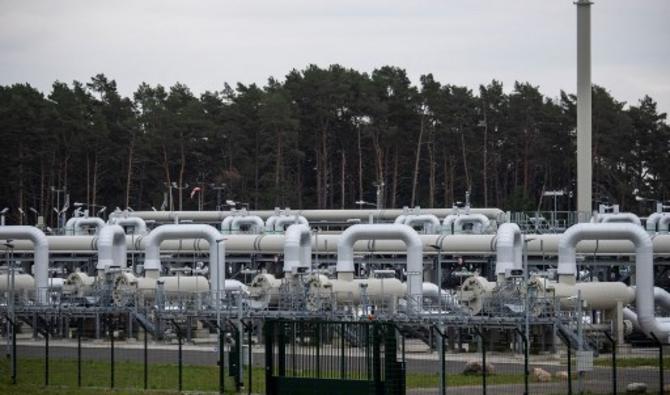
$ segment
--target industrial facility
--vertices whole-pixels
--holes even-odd
[[[341,354],[328,354],[346,365],[355,359],[348,353],[381,339],[382,349],[366,350],[365,376],[343,381],[357,392],[373,383],[392,394],[405,391],[389,378],[406,374],[396,350],[399,335],[406,342],[419,342],[444,355],[483,348],[502,353],[539,354],[573,350],[579,358],[574,370],[580,374],[593,370],[593,358],[600,353],[629,350],[636,344],[668,343],[670,332],[670,293],[660,285],[668,286],[670,263],[670,213],[660,211],[644,219],[603,206],[587,223],[576,223],[549,233],[538,233],[531,219],[520,225],[510,221],[510,213],[490,208],[350,210],[292,210],[288,208],[265,211],[115,211],[106,222],[98,217],[71,217],[59,234],[46,235],[36,227],[7,225],[0,228],[5,265],[0,279],[5,339],[29,336],[40,337],[45,324],[51,336],[76,350],[77,336],[93,340],[113,336],[119,341],[146,339],[168,343],[178,335],[180,342],[232,342],[239,386],[244,385],[241,369],[249,360],[244,352],[264,344],[266,393],[286,393],[286,388],[308,388],[317,380],[342,381],[318,373],[319,348],[339,344]],[[295,364],[306,364],[298,375]],[[312,325],[323,325],[316,335]]]

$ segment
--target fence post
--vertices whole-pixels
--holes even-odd
[[[83,322],[83,318],[80,317],[78,322],[77,337],[77,379],[78,387],[81,387],[82,371],[81,373],[82,349],[82,340]]]
[[[439,348],[440,362],[440,379],[439,383],[440,387],[440,395],[446,395],[447,380],[446,375],[446,362],[445,358],[446,352],[446,345],[445,340],[447,335],[441,331],[437,326],[433,325],[433,329],[436,331],[440,338]]]
[[[529,395],[529,353],[528,340],[523,332],[517,328],[514,329],[519,335],[521,337],[524,349],[524,395]]]
[[[603,331],[608,340],[610,341],[612,349],[612,381],[613,395],[617,395],[617,371],[616,360],[617,346],[617,342],[615,338],[610,335],[607,331]]]
[[[224,332],[222,327],[219,322],[217,324],[219,335],[219,359],[218,363],[219,367],[219,393],[222,394],[224,393],[225,371],[224,363],[225,359],[224,350]]]
[[[663,394],[664,392],[664,383],[663,356],[663,345],[655,335],[654,333],[651,333],[651,335],[657,344],[659,349],[659,384],[660,386],[659,393]]]
[[[44,378],[45,386],[49,386],[49,322],[48,318],[46,319],[45,320],[45,332],[44,330],[45,336],[45,365]]]
[[[248,395],[252,395],[252,379],[253,363],[252,358],[253,360],[252,349],[252,342],[253,322],[250,320],[248,328],[247,326],[248,332],[248,369],[249,373],[248,382]]]
[[[110,388],[114,388],[114,380],[115,366],[114,333],[115,328],[114,323],[113,316],[110,315],[109,319],[110,345]]]
[[[16,334],[18,327],[17,329],[16,321],[11,324],[13,325],[12,332],[12,384],[16,385],[17,381],[17,353]]]
[[[568,370],[568,395],[572,395],[572,379],[571,358],[571,345],[569,339],[567,342],[567,350],[568,366],[567,364]]]
[[[144,369],[143,373],[144,377],[143,376],[144,382],[144,390],[148,390],[148,331],[146,327],[143,327],[144,334],[143,361]]]
[[[178,347],[178,391],[181,392],[183,387],[183,369],[182,346],[182,334],[180,329],[175,323],[176,329],[177,327]]]

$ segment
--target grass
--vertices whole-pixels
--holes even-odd
[[[61,359],[51,359],[49,367],[49,387],[44,387],[44,359],[19,359],[17,369],[17,385],[11,385],[9,374],[9,360],[2,358],[0,362],[0,394],[32,394],[49,395],[72,394],[90,395],[125,394],[133,395],[143,393],[143,363],[119,361],[115,363],[114,390],[110,390],[110,366],[108,362],[98,361],[82,361],[82,387],[77,389],[77,360]],[[183,391],[218,392],[218,366],[205,366],[183,365]],[[148,388],[153,395],[174,394],[178,387],[178,369],[176,364],[149,364]],[[439,384],[439,374],[415,373],[408,373],[406,377],[407,388],[436,388]],[[482,384],[481,375],[452,374],[447,376],[448,386],[474,386]],[[523,374],[488,374],[487,381],[488,385],[507,384],[523,384]],[[253,368],[252,373],[252,387],[254,393],[265,393],[265,374],[263,368]],[[231,377],[226,377],[225,387],[227,393],[234,393],[234,384]],[[247,369],[245,370],[244,383],[248,383]]]
[[[621,358],[617,359],[617,367],[627,368],[634,367],[658,367],[659,358],[629,357],[631,358]],[[611,366],[611,358],[601,358],[594,360],[594,366]],[[663,358],[663,365],[664,369],[670,369],[670,358]]]

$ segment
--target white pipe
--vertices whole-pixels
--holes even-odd
[[[110,224],[115,224],[124,227],[132,226],[133,230],[132,234],[138,235],[142,235],[147,233],[147,227],[146,223],[142,218],[136,217],[125,217],[115,216],[117,217],[110,218],[108,222]]]
[[[285,233],[284,244],[284,265],[283,269],[285,273],[289,273],[296,274],[299,268],[311,269],[311,232],[309,226],[302,224],[293,224],[288,227]]]
[[[99,233],[97,241],[98,255],[98,260],[96,268],[99,272],[103,271],[107,268],[115,266],[123,269],[127,267],[127,258],[126,254],[127,250],[126,239],[124,231],[120,225],[113,224],[102,227]]]
[[[409,226],[422,225],[424,230],[429,234],[434,234],[440,232],[440,222],[438,218],[434,215],[430,214],[424,214],[420,215],[407,215],[403,223]]]
[[[445,230],[447,234],[454,234],[454,230],[453,226],[455,221],[459,216],[458,214],[449,214],[444,218],[442,226],[444,232]]]
[[[43,304],[47,302],[48,273],[49,257],[49,248],[47,239],[43,232],[36,227],[28,226],[0,226],[0,238],[7,240],[27,240],[31,241],[33,245],[34,257],[33,274],[35,278],[36,296],[36,304]]]
[[[377,221],[393,221],[398,215],[407,214],[407,209],[353,209],[351,210],[290,210],[295,214],[304,216],[308,221],[345,221],[349,219],[359,219],[366,222],[371,216]],[[162,223],[173,222],[176,217],[182,220],[190,220],[197,222],[218,223],[228,216],[235,215],[235,211],[136,211],[129,213],[129,216],[135,216]],[[480,213],[497,222],[504,222],[505,214],[502,210],[495,208],[471,208],[470,213]],[[427,208],[420,211],[425,214],[431,214],[441,217],[456,213],[459,209],[449,208]],[[255,210],[246,212],[250,215],[257,215],[266,219],[277,214],[277,210]]]
[[[523,247],[522,234],[518,225],[514,223],[503,223],[498,227],[496,235],[496,266],[495,271],[498,278],[505,275],[507,269],[523,269],[522,254]]]
[[[407,282],[408,306],[415,304],[416,311],[421,311],[421,305],[423,274],[423,248],[421,240],[416,231],[407,225],[389,224],[358,224],[349,227],[341,234],[337,246],[337,262],[336,269],[339,279],[349,280],[353,279],[354,265],[354,244],[359,240],[401,240],[405,243],[407,251]]]
[[[284,215],[275,217],[274,221],[267,220],[269,221],[266,224],[266,230],[269,230],[271,232],[284,232],[284,226],[291,224],[303,224],[308,226],[309,224],[307,220],[304,216],[296,215]]]
[[[404,214],[399,216],[394,220],[394,224],[404,224],[406,219],[407,215]]]
[[[98,217],[88,217],[84,218],[78,218],[74,225],[74,235],[86,235],[87,233],[82,228],[86,226],[95,227],[96,231],[95,230],[96,235],[100,230],[100,229],[106,225],[102,219]]]
[[[658,221],[658,232],[666,232],[666,233],[670,231],[670,215],[663,215]]]
[[[640,218],[636,215],[632,213],[607,213],[605,214],[600,214],[598,217],[598,222],[605,223],[613,223],[611,222],[620,223],[633,223],[641,227],[641,222]]]
[[[69,218],[65,225],[65,234],[68,235],[73,235],[76,233],[75,232],[74,228],[76,223],[80,218],[81,217],[73,217]]]
[[[648,217],[645,224],[647,231],[652,232],[656,232],[657,230],[658,221],[663,217],[669,214],[670,213],[655,212],[648,216]]]
[[[232,232],[232,223],[237,216],[236,215],[233,215],[225,217],[221,223],[221,232],[225,234],[233,233]]]
[[[243,225],[247,225],[250,226],[251,233],[257,234],[262,233],[264,225],[263,221],[260,217],[256,216],[248,215],[239,216],[233,217],[231,228],[231,233],[238,233]]]
[[[160,248],[162,241],[172,239],[200,238],[205,239],[208,243],[209,251],[210,287],[213,297],[216,298],[225,288],[225,248],[222,235],[212,226],[201,224],[185,224],[181,225],[163,225],[153,229],[144,240],[145,246],[145,255],[144,268],[146,277],[158,278],[161,269],[160,254]]]
[[[651,238],[647,232],[638,225],[629,223],[582,223],[570,227],[563,234],[559,243],[559,258],[558,267],[559,281],[574,283],[574,278],[576,271],[576,259],[575,246],[581,240],[605,239],[630,240],[635,245],[636,261],[636,273],[637,285],[635,291],[636,307],[640,329],[649,336],[654,335],[662,342],[670,341],[670,324],[661,322],[654,316],[655,312],[653,264],[653,246]]]
[[[472,229],[474,234],[480,234],[486,232],[490,225],[490,221],[485,215],[479,214],[465,214],[457,217],[454,222],[454,233],[462,233],[464,228],[465,223],[474,225]]]

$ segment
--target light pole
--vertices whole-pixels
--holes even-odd
[[[60,229],[62,226],[62,215],[69,207],[69,203],[67,195],[67,187],[63,185],[63,188],[56,188],[55,186],[51,186],[51,191],[56,193],[57,202],[56,206],[57,216],[57,229]],[[65,207],[61,208],[60,201],[60,195],[62,192],[64,199],[64,206]]]
[[[39,211],[37,210],[33,207],[29,207],[29,211],[31,211],[35,216],[35,224],[36,226],[39,225],[40,220],[39,217]]]
[[[179,190],[179,211],[182,211],[183,195],[183,190],[187,189],[190,185],[188,183],[184,184],[178,184],[175,182],[171,182],[172,188]]]

